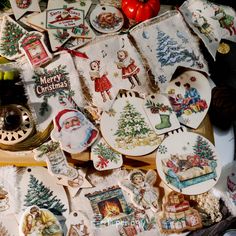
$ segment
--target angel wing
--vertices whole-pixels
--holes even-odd
[[[157,173],[153,170],[150,170],[146,173],[145,178],[145,182],[150,183],[148,184],[153,185],[156,181],[157,177]]]
[[[135,186],[127,179],[125,179],[121,181],[120,184],[121,187],[128,190],[129,191],[133,192],[135,188]]]

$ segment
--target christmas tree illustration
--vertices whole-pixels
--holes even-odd
[[[213,151],[210,146],[209,143],[200,136],[198,136],[196,142],[196,143],[193,147],[194,153],[199,156],[204,159],[213,160],[215,156],[214,155]]]
[[[118,128],[115,134],[117,136],[116,141],[118,145],[118,147],[127,148],[127,149],[132,148],[135,146],[154,145],[156,144],[155,139],[156,141],[157,137],[155,133],[150,129],[145,121],[144,117],[139,113],[133,105],[128,102],[127,103],[123,109],[123,111],[118,121]]]
[[[56,215],[62,215],[62,213],[66,211],[64,204],[62,204],[60,199],[58,199],[53,195],[53,191],[43,185],[43,183],[38,180],[32,175],[30,175],[30,181],[28,187],[28,191],[26,195],[25,196],[24,202],[25,202],[24,206],[28,207],[34,205],[38,206],[39,208],[43,208],[47,209]]]
[[[159,44],[156,50],[157,54],[156,55],[158,60],[161,64],[161,66],[171,66],[177,63],[184,62],[192,62],[191,66],[193,66],[198,63],[198,59],[194,52],[193,51],[191,52],[176,41],[173,39],[168,35],[162,31],[158,31],[157,40]]]
[[[10,57],[20,54],[19,45],[18,47],[18,42],[25,32],[16,22],[6,19],[5,24],[2,31],[0,48],[1,54],[7,57]]]
[[[0,223],[0,235],[3,236],[10,236],[10,234],[9,234],[7,229],[3,226],[1,222]]]

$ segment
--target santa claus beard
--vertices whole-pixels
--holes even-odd
[[[88,137],[87,139],[88,128],[90,127],[82,126],[74,126],[67,129],[63,128],[61,130],[61,140],[62,142],[66,147],[78,152],[84,148],[87,142]]]

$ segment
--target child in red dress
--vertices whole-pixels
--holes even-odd
[[[137,75],[139,73],[140,69],[135,65],[135,61],[131,58],[128,56],[128,52],[125,50],[119,50],[117,53],[117,57],[119,60],[119,62],[116,62],[117,68],[122,70],[122,79],[128,79],[131,84],[131,88],[132,90],[135,86],[134,80],[132,79],[135,79],[138,85],[141,85],[140,81]]]
[[[96,92],[100,92],[103,99],[103,102],[105,102],[107,101],[106,97],[106,93],[111,101],[112,100],[112,96],[110,92],[110,90],[112,87],[112,85],[107,77],[107,72],[100,76],[100,61],[96,60],[95,60],[90,63],[91,72],[90,70],[89,74],[90,73],[91,80],[94,81],[95,89]]]

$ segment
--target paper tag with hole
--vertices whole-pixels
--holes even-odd
[[[180,124],[177,118],[175,113],[172,108],[168,99],[165,95],[161,94],[153,94],[151,95],[150,95],[145,98],[143,103],[144,109],[156,134],[163,134],[172,130],[174,130],[180,128]]]

